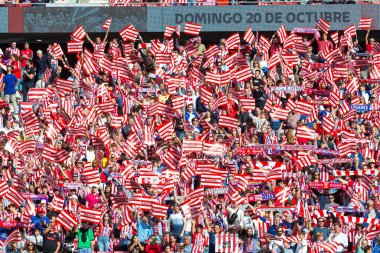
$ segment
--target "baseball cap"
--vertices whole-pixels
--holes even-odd
[[[40,207],[36,209],[36,213],[44,213],[44,209]]]
[[[42,204],[46,204],[47,203],[46,199],[42,199],[40,203]]]

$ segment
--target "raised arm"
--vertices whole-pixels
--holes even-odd
[[[105,36],[102,42],[105,43],[106,42],[108,37],[109,30],[109,28],[106,32]],[[86,33],[86,35],[87,35],[87,34]]]
[[[91,39],[87,33],[86,32],[86,37],[88,41],[92,44],[94,44],[94,43]],[[107,32],[108,34],[108,31]],[[105,38],[106,38],[106,37],[105,36]]]
[[[365,37],[365,44],[367,45],[369,43],[368,39],[370,31],[371,30],[368,30]]]

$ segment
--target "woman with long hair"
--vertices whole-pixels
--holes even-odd
[[[32,242],[28,242],[26,246],[24,251],[22,252],[25,253],[37,253],[36,247],[34,243]]]
[[[111,237],[113,237],[113,229],[112,222],[108,213],[104,213],[102,221],[99,224],[99,228],[98,245],[98,249],[100,252],[107,251],[111,242]]]

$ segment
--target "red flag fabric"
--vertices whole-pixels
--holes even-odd
[[[108,18],[104,24],[103,23],[102,29],[107,30],[111,29],[110,28],[111,22],[112,22],[112,18]]]
[[[70,54],[74,54],[82,52],[83,41],[69,41],[67,44],[68,53]]]
[[[329,31],[330,27],[330,23],[325,20],[326,19],[321,18],[317,23],[317,28],[318,28],[324,32],[326,35]]]
[[[84,208],[82,207],[80,211],[80,221],[83,222],[87,222],[95,224],[98,224],[101,220],[101,218],[102,212],[98,210],[88,208]]]
[[[198,36],[200,31],[202,27],[202,25],[200,24],[188,22],[185,23],[184,33],[188,35],[194,36]]]
[[[284,25],[282,25],[277,31],[276,33],[279,39],[280,43],[283,43],[287,37],[287,35],[286,26]]]
[[[247,43],[252,44],[254,42],[255,38],[254,33],[252,31],[250,26],[248,26],[246,31],[243,37],[243,41],[244,39]]]
[[[69,230],[76,226],[78,223],[78,222],[75,216],[69,213],[70,212],[66,210],[62,210],[59,214],[56,220],[61,226],[67,230]],[[82,222],[82,219],[81,220]]]
[[[335,125],[334,121],[330,119],[330,118],[326,116],[326,117],[323,118],[323,122],[322,125],[323,129],[325,132],[326,133],[331,133],[333,130]]]
[[[83,40],[86,35],[86,33],[83,27],[84,26],[80,26],[76,28],[71,35],[72,40],[81,41]]]
[[[370,30],[372,20],[373,19],[369,17],[369,18],[364,17],[360,19],[358,27],[359,30]]]
[[[25,199],[22,195],[17,189],[17,188],[13,186],[9,188],[5,195],[6,198],[18,207],[25,201]]]
[[[124,41],[129,41],[134,42],[139,33],[140,32],[136,29],[134,27],[132,24],[130,24],[125,27],[125,28],[118,32]]]
[[[60,45],[56,43],[54,43],[54,46],[53,44],[52,49],[56,57],[62,57],[60,56],[64,55],[64,53]]]
[[[173,26],[167,25],[164,33],[164,37],[166,38],[170,38],[172,36],[173,32],[177,31],[176,30],[176,26]]]

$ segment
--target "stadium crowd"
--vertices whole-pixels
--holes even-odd
[[[1,53],[2,75],[0,125],[1,178],[0,185],[0,244],[5,252],[105,252],[109,251],[138,252],[200,252],[246,252],[296,253],[317,252],[380,252],[379,171],[380,44],[370,37],[371,18],[362,18],[357,29],[366,30],[365,48],[361,48],[354,24],[340,33],[329,31],[330,24],[321,18],[315,28],[297,28],[290,32],[283,26],[269,39],[248,27],[242,38],[237,32],[206,48],[199,35],[201,25],[186,22],[185,27],[167,26],[162,40],[156,39],[146,43],[133,26],[129,25],[119,33],[124,42],[107,38],[112,19],[105,21],[105,38],[93,38],[80,26],[72,33],[65,52],[76,55],[76,62],[70,62],[59,44],[50,44],[46,51],[35,51],[25,42],[21,50],[15,41]],[[84,39],[92,44],[92,50],[83,47]]]

